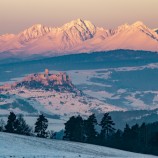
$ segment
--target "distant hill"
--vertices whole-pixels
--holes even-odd
[[[104,103],[94,98],[87,95],[82,95],[82,92],[77,88],[75,86],[70,79],[70,77],[65,73],[50,74],[47,68],[44,73],[40,73],[32,74],[23,78],[22,80],[9,84],[8,83],[0,86],[0,115],[7,115],[11,110],[18,114],[22,114],[28,116],[32,115],[36,115],[40,113],[44,113],[46,115],[50,117],[61,118],[67,119],[73,115],[78,115],[87,116],[94,112],[97,113],[112,111],[122,110],[124,109],[108,104]]]

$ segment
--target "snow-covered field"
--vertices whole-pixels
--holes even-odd
[[[158,93],[157,80],[158,76],[157,72],[158,68],[158,63],[152,63],[147,65],[139,66],[128,67],[110,68],[103,69],[85,70],[72,70],[66,71],[70,76],[74,84],[81,90],[86,94],[97,99],[92,101],[96,104],[100,104],[104,105],[108,110],[106,111],[120,110],[120,108],[131,110],[149,109],[153,109],[158,108],[157,104],[158,102]],[[50,105],[46,107],[50,110],[49,106],[52,106],[47,103],[54,104],[60,105],[60,101],[66,105],[69,106],[74,103],[78,102],[76,98],[72,98],[71,94],[57,94],[56,95],[52,93],[50,94],[46,93],[41,95],[40,92],[27,92],[25,89],[26,93],[20,96],[28,98],[31,93],[32,97],[36,95],[40,101],[42,105]],[[6,82],[7,83],[16,81],[22,78],[12,78],[11,80]],[[53,102],[50,97],[44,100],[47,96],[51,96],[54,95]],[[11,93],[17,94],[19,90],[11,91]],[[60,71],[53,70],[52,73],[56,73]],[[68,98],[65,101],[64,97]],[[65,108],[64,111],[70,108]],[[134,77],[138,75],[140,77]],[[73,111],[73,106],[71,108]],[[5,82],[0,83],[4,84]],[[56,111],[59,108],[57,107]],[[2,105],[1,101],[0,105]],[[66,104],[69,103],[69,105]]]
[[[12,111],[17,114],[23,114],[27,123],[32,127],[34,127],[34,123],[36,122],[37,117],[40,113],[44,113],[48,119],[49,121],[49,130],[57,131],[57,132],[63,129],[64,129],[64,123],[71,117],[69,116],[80,115],[86,117],[92,113],[94,112],[99,113],[112,111],[123,110],[122,108],[116,107],[109,104],[104,103],[97,99],[91,97],[79,95],[69,92],[65,92],[47,91],[39,89],[35,90],[27,89],[23,87],[22,88],[18,88],[7,91],[1,92],[0,97],[0,119],[2,118],[6,123],[7,121],[7,117],[10,111]]]
[[[140,66],[135,66],[112,68],[99,69],[89,70],[71,70],[66,72],[70,75],[74,84],[86,94],[88,95],[96,98],[103,102],[107,103],[111,105],[123,108],[127,108],[129,110],[155,109],[158,108],[158,89],[157,85],[158,73],[158,63],[151,63],[146,65]]]
[[[6,96],[5,98],[4,96],[0,98],[0,109],[1,109],[0,114],[4,114],[6,110],[7,109],[1,108],[1,107],[7,105],[5,104],[9,104],[7,111],[14,111],[17,113],[21,113],[25,114],[29,113],[29,109],[26,108],[32,108],[34,109],[34,113],[38,113],[43,112],[50,115],[58,115],[61,117],[68,117],[68,118],[73,115],[79,115],[77,114],[87,115],[91,114],[91,112],[95,110],[95,111],[102,112],[122,110],[123,109],[104,103],[103,103],[97,99],[89,98],[85,96],[75,96],[75,94],[66,92],[67,93],[62,93],[54,91],[34,90],[27,89],[22,87],[23,88],[19,88],[7,91],[1,92],[1,94]],[[17,107],[17,100],[20,100],[26,101],[21,103]],[[11,106],[15,103],[16,103],[16,107]],[[22,91],[24,93],[19,93]]]
[[[114,157],[121,158],[153,158],[157,156],[146,155],[128,152],[110,148],[93,145],[79,143],[63,141],[54,140],[44,139],[33,137],[29,137],[10,134],[4,133],[0,133],[0,158],[12,158],[10,157],[17,158],[80,158],[116,158]]]

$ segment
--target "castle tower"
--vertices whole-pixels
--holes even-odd
[[[46,78],[48,78],[49,72],[49,70],[47,69],[45,69],[45,73],[44,74]]]

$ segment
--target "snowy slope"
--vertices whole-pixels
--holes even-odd
[[[10,111],[14,111],[17,114],[21,113],[25,115],[36,115],[40,113],[46,114],[50,116],[57,116],[61,118],[68,118],[73,115],[77,115],[79,114],[83,116],[87,116],[94,112],[97,113],[112,111],[125,110],[122,108],[118,107],[102,102],[97,99],[84,95],[74,86],[69,77],[69,76],[64,73],[52,74],[45,72],[46,73],[33,74],[25,77],[20,81],[16,82],[12,84],[5,84],[4,86],[0,86],[0,115],[8,114]]]
[[[76,53],[86,52],[101,51],[119,49],[147,50],[154,51],[158,51],[158,37],[157,33],[153,30],[149,28],[141,22],[137,22],[131,25],[126,24],[119,27],[115,29],[109,29],[101,28],[97,27],[89,21],[84,20],[80,19],[77,19],[57,28],[49,27],[39,24],[34,25],[27,29],[16,35],[10,34],[0,36],[0,52],[4,52],[8,51],[13,53],[15,55],[23,55],[28,56],[33,54],[50,55],[58,55]]]
[[[62,141],[53,140],[36,138],[34,137],[30,137],[15,135],[4,133],[0,133],[0,158],[8,158],[12,157],[17,158],[80,158],[78,157],[85,158],[104,158],[102,157],[111,158],[117,157],[120,158],[153,158],[157,156],[146,155],[133,153],[104,147],[93,145],[79,143]]]
[[[0,97],[0,115],[7,114],[11,111],[13,111],[16,113],[23,113],[24,115],[33,114],[44,113],[50,115],[57,115],[61,117],[68,118],[73,115],[77,115],[79,114],[83,116],[85,116],[89,115],[93,112],[97,112],[99,113],[113,111],[123,110],[123,108],[118,107],[105,103],[93,98],[86,96],[76,96],[74,93],[64,92],[63,93],[54,91],[34,90],[30,90],[25,88],[17,88],[19,89],[15,89],[7,91],[2,92],[1,95],[4,95],[5,98]],[[23,91],[23,93],[20,92]]]

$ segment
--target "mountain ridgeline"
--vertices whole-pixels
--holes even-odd
[[[60,27],[49,27],[39,24],[34,25],[18,34],[6,34],[0,36],[0,47],[1,57],[15,56],[24,57],[29,57],[33,55],[52,56],[57,56],[65,54],[74,54],[88,52],[114,50],[120,49],[141,50],[154,51],[158,52],[158,35],[156,29],[151,29],[141,22],[139,21],[131,25],[127,24],[122,25],[117,28],[113,29],[109,29],[98,27],[93,24],[89,21],[80,19],[77,19],[66,24]],[[11,54],[6,54],[7,51]]]

